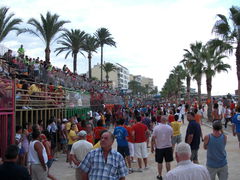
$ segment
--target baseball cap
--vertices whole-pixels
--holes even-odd
[[[86,136],[87,135],[86,131],[82,130],[76,135],[81,136]]]
[[[63,122],[67,122],[68,121],[65,117],[63,120]]]

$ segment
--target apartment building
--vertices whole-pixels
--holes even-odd
[[[118,63],[112,63],[116,66],[117,70],[109,73],[109,81],[111,81],[112,87],[115,89],[128,89],[129,77],[129,70],[125,67],[122,65]],[[100,80],[101,76],[101,71],[100,64],[96,64],[92,69],[92,77],[95,77]],[[106,81],[106,74],[103,70],[103,81]]]

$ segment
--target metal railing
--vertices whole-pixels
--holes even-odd
[[[14,119],[14,91],[15,93],[14,81],[2,78],[0,78],[0,138],[1,136],[0,145],[0,157],[3,157],[3,155],[8,145],[14,143],[15,126]]]

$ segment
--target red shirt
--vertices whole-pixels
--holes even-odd
[[[86,135],[86,140],[91,143],[93,144],[93,135],[89,134]]]
[[[96,139],[100,139],[100,135],[103,130],[106,130],[106,128],[98,126],[93,129],[94,135],[95,140]]]
[[[175,122],[174,115],[170,114],[168,117],[168,119],[169,123],[173,122],[174,120]]]
[[[148,129],[146,125],[142,123],[139,122],[132,126],[134,133],[135,131],[135,143],[141,143],[146,141],[147,140],[146,137],[146,132]]]
[[[132,127],[130,126],[123,125],[125,126],[123,127],[127,130],[128,134],[127,139],[128,137],[128,142],[134,143],[133,131],[134,131]]]
[[[235,109],[235,104],[233,103],[231,103],[230,108],[231,110]]]

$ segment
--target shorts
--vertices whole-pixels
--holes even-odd
[[[35,77],[39,75],[39,70],[34,70],[34,75]]]
[[[72,145],[73,144],[68,144],[68,151],[71,151]]]
[[[134,149],[135,157],[140,158],[147,158],[148,154],[147,150],[147,146],[146,142],[141,142],[143,143],[134,143]]]
[[[60,143],[64,145],[65,144],[67,144],[67,139],[61,138]]]
[[[220,168],[213,168],[207,167],[208,171],[210,175],[211,180],[212,179],[215,179],[217,175],[219,180],[224,180],[228,179],[228,173],[229,175],[228,170],[228,165],[226,165]]]
[[[167,147],[169,148],[157,149],[156,148],[155,156],[155,160],[156,162],[161,164],[163,163],[163,159],[165,159],[165,162],[169,162],[173,161],[173,152],[172,147]]]
[[[194,161],[198,161],[198,149],[193,149],[195,150],[191,150],[191,160]]]
[[[49,159],[47,163],[47,165],[48,169],[52,166],[54,159],[52,158],[53,159]]]
[[[131,158],[132,157],[134,157],[134,143],[128,142],[128,145]]]
[[[127,156],[131,155],[130,154],[128,146],[122,146],[124,147],[119,146],[118,145],[117,150],[123,157],[124,158]]]
[[[25,151],[23,147],[22,146],[19,150],[19,154],[18,152],[19,155],[24,155]]]
[[[240,133],[236,133],[239,143],[240,141]]]
[[[173,145],[178,144],[182,141],[181,134],[180,135],[174,136],[172,138],[172,143]]]

